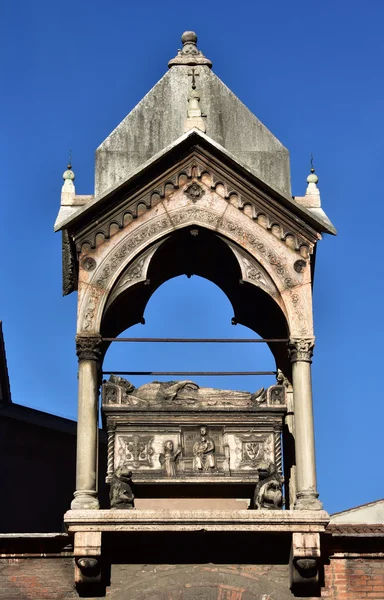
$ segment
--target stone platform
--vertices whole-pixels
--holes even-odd
[[[325,511],[293,511],[271,510],[262,511],[244,510],[135,510],[70,510],[64,516],[64,521],[69,533],[84,532],[126,532],[149,531],[211,531],[266,532],[300,532],[323,533],[329,521],[329,514]]]

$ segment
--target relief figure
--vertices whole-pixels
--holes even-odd
[[[176,462],[179,457],[181,453],[180,447],[174,452],[174,444],[172,440],[166,440],[164,443],[164,453],[159,454],[159,460],[164,470],[167,477],[175,477],[177,474],[176,466]]]
[[[196,441],[193,447],[194,463],[194,469],[201,471],[208,471],[215,468],[215,444],[212,438],[208,434],[207,428],[204,426],[200,426],[200,439]]]

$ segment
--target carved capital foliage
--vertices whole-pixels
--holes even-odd
[[[76,353],[78,357],[79,361],[84,360],[89,360],[100,361],[102,353],[101,352],[101,348],[102,340],[101,336],[85,336],[77,335],[76,338]]]
[[[288,351],[289,357],[292,363],[299,361],[311,362],[313,354],[315,338],[291,338],[288,344]]]

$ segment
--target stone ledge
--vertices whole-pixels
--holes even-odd
[[[265,511],[235,510],[231,511],[221,510],[117,510],[70,510],[64,516],[64,522],[69,533],[84,531],[126,532],[141,531],[211,531],[288,532],[324,532],[330,517],[326,511]]]

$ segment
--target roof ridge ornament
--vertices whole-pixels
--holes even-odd
[[[194,66],[188,72],[188,77],[192,77],[192,86],[189,92],[188,101],[187,119],[186,119],[184,127],[184,133],[194,128],[196,128],[204,132],[206,131],[205,122],[204,124],[203,115],[200,106],[200,96],[196,89],[196,79],[199,75],[198,70],[197,72]]]
[[[73,199],[75,195],[75,187],[74,182],[75,178],[75,174],[72,169],[72,152],[70,149],[69,154],[69,158],[68,162],[67,169],[63,174],[64,183],[62,187],[61,200],[61,204],[66,204],[68,201]]]
[[[187,31],[182,34],[181,39],[183,46],[182,50],[178,50],[178,55],[169,61],[168,66],[170,68],[177,65],[184,65],[188,66],[205,65],[212,69],[212,62],[204,56],[202,52],[197,47],[197,36],[195,32],[191,31]]]
[[[307,178],[307,184],[306,197],[307,195],[314,196],[320,196],[320,191],[318,187],[317,186],[319,179],[315,172],[313,154],[311,154],[311,166],[310,173]]]

